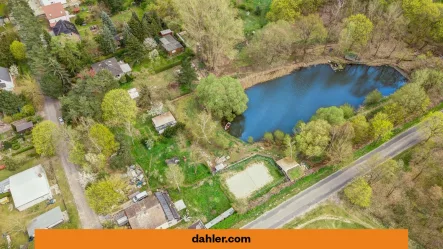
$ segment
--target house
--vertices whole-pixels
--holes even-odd
[[[286,157],[281,159],[276,162],[277,164],[283,172],[287,177],[289,179],[294,181],[291,171],[298,170],[304,170],[304,166],[302,166],[294,160],[288,157]]]
[[[45,14],[47,19],[49,22],[51,28],[53,28],[59,20],[62,20],[69,21],[69,13],[64,9],[63,5],[60,2],[49,5],[43,6],[42,9]]]
[[[12,91],[14,87],[13,79],[7,68],[1,67],[0,68],[0,90]]]
[[[10,190],[13,201],[16,208],[20,211],[26,210],[26,209],[44,201],[52,199],[52,195],[47,177],[42,165],[38,165],[29,169],[14,175],[9,178],[10,184]]]
[[[75,25],[72,23],[66,20],[59,20],[55,25],[53,28],[53,32],[55,36],[58,36],[62,34],[67,34],[65,35],[71,36],[78,40],[80,40],[80,36],[78,31]]]
[[[173,33],[171,30],[167,29],[167,30],[160,31],[160,35],[162,36],[160,39],[161,46],[163,47],[170,57],[171,56],[180,53],[184,51],[184,48],[181,43],[174,38]]]
[[[21,133],[27,131],[27,130],[31,130],[33,127],[33,123],[30,121],[25,120],[27,119],[23,119],[16,121],[12,123],[11,124],[13,128],[14,128],[17,133]]]
[[[68,2],[65,0],[40,0],[41,7],[42,6],[46,6],[58,3],[62,4],[66,4]]]
[[[157,192],[153,195],[151,195],[125,209],[124,212],[127,218],[128,222],[132,229],[166,229],[178,223],[180,217],[178,213],[175,209],[169,196],[166,192]],[[120,223],[124,223],[126,218],[119,216]]]
[[[41,215],[33,219],[29,225],[28,224],[27,230],[29,238],[34,238],[35,236],[35,230],[38,229],[49,229],[54,227],[64,222],[64,218],[63,213],[58,205],[57,207],[56,207]]]
[[[158,134],[162,134],[167,127],[173,126],[177,123],[174,117],[171,112],[167,112],[153,118],[152,117],[152,121],[156,130],[160,133]]]
[[[103,70],[107,70],[110,71],[115,78],[118,79],[125,74],[131,72],[131,68],[128,64],[121,61],[118,62],[115,57],[113,57],[99,62],[92,65],[92,70],[93,70],[95,74]]]

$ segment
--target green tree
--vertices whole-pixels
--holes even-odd
[[[245,93],[243,88],[238,80],[227,76],[218,78],[211,73],[209,76],[201,80],[196,90],[199,102],[203,105],[217,118],[221,118],[225,117],[228,121],[232,121],[236,115],[242,114],[247,108],[248,97]]]
[[[309,14],[311,15],[301,17],[295,24],[295,33],[299,36],[299,41],[298,43],[302,46],[303,50],[303,57],[306,53],[306,50],[310,45],[324,42],[327,36],[327,31],[323,24],[322,20],[318,14]]]
[[[325,120],[320,119],[308,122],[307,124],[303,123],[300,124],[300,131],[295,137],[297,144],[298,150],[304,154],[309,157],[318,156],[322,156],[324,153],[331,139],[330,133],[331,125]]]
[[[425,136],[426,140],[427,141],[433,138],[441,138],[443,135],[443,113],[439,111],[440,112],[434,112],[430,113],[424,118],[423,123],[420,127],[421,133]]]
[[[67,91],[70,86],[70,81],[69,76],[64,66],[59,63],[55,58],[50,57],[50,58],[45,61],[44,63],[45,69],[45,73],[53,74],[55,76],[62,82],[63,90],[63,91]]]
[[[102,11],[100,14],[101,19],[103,24],[107,27],[112,34],[115,35],[117,34],[117,31],[114,24],[111,19],[106,12]]]
[[[25,103],[22,98],[21,98],[17,95],[11,92],[3,90],[0,90],[0,112],[4,115],[11,115],[19,112],[19,110]]]
[[[56,149],[56,143],[59,138],[59,130],[57,125],[51,121],[47,120],[39,123],[33,128],[32,133],[32,140],[37,154],[44,156],[51,156],[55,155]]]
[[[404,108],[406,113],[410,116],[417,116],[423,114],[428,108],[430,104],[430,100],[422,86],[418,84],[412,84],[410,83],[405,85],[395,92],[392,96],[392,100],[400,106]]]
[[[372,193],[372,189],[371,187],[364,178],[358,178],[350,184],[344,189],[345,196],[349,199],[350,202],[361,207],[369,207],[371,203]]]
[[[355,47],[360,48],[365,46],[370,39],[373,28],[373,24],[365,15],[361,14],[353,15],[346,19],[345,26],[341,32],[340,37],[340,41],[341,47],[345,50],[351,50]]]
[[[122,0],[100,0],[100,2],[102,2],[112,11],[110,12],[114,14],[116,13],[121,10],[122,10],[124,1]]]
[[[21,163],[12,157],[7,155],[5,155],[4,157],[3,155],[2,161],[1,159],[3,165],[5,165],[7,170],[11,171],[15,171],[16,170],[20,167]]]
[[[327,121],[329,124],[334,125],[339,125],[345,122],[344,114],[343,110],[335,106],[330,106],[332,107],[323,108],[319,108],[314,116],[312,116],[311,120],[317,120],[321,119]]]
[[[369,139],[370,135],[370,125],[367,121],[366,117],[363,115],[359,114],[352,119],[351,120],[352,125],[354,129],[354,135],[355,133],[354,139],[353,139],[356,144],[361,144],[365,142]]]
[[[355,112],[354,108],[349,104],[347,103],[339,107],[343,112],[345,120],[346,119],[348,119],[354,116]]]
[[[115,140],[114,134],[105,126],[101,124],[95,124],[90,128],[89,133],[89,137],[98,150],[107,157],[108,157],[115,153],[118,149],[119,145]]]
[[[369,105],[377,103],[384,97],[378,89],[376,89],[372,91],[366,96],[364,103],[367,105]]]
[[[440,101],[443,95],[443,73],[441,70],[431,69],[422,69],[413,72],[411,82],[416,83],[422,86],[430,98],[437,101]]]
[[[371,119],[370,124],[371,122],[371,128],[374,140],[375,139],[385,141],[389,139],[392,135],[393,124],[389,121],[388,117],[385,113],[381,112],[379,112]]]
[[[372,186],[373,184],[378,182],[389,183],[397,177],[399,172],[401,171],[401,164],[396,161],[392,159],[391,159],[379,165],[370,171],[368,180],[368,184]]]
[[[174,164],[175,165],[169,165],[165,172],[165,175],[166,179],[170,186],[174,186],[175,187],[180,191],[180,186],[182,186],[184,184],[185,176],[182,170],[179,166]]]
[[[99,46],[101,51],[105,54],[110,54],[115,52],[116,48],[114,37],[111,32],[107,26],[104,26],[103,29],[102,33],[98,36],[97,35],[96,40]]]
[[[301,6],[300,6],[302,2],[301,0],[273,0],[270,6],[270,9],[266,16],[266,18],[270,21],[284,20],[289,22],[293,22],[300,16],[301,12]]]
[[[353,146],[352,142],[355,135],[353,126],[349,121],[339,126],[333,126],[331,129],[331,140],[329,146],[327,150],[327,154],[332,164],[337,163],[346,162],[352,160],[353,154]]]
[[[263,139],[269,144],[272,144],[274,141],[274,135],[270,132],[265,132],[264,135]]]
[[[198,56],[202,58],[207,64],[209,68],[217,71],[218,67],[223,63],[226,58],[232,58],[233,53],[235,53],[235,46],[239,43],[244,40],[243,31],[243,23],[242,19],[237,17],[238,10],[230,6],[231,1],[227,0],[212,1],[190,0],[174,0],[174,5],[178,12],[184,28],[189,34],[191,39],[200,44]]]
[[[10,45],[10,50],[15,59],[19,61],[22,60],[24,60],[26,57],[26,49],[25,44],[22,43],[18,41],[13,41]]]
[[[180,72],[178,76],[178,80],[179,84],[189,89],[193,88],[192,87],[192,83],[196,80],[197,80],[197,75],[193,67],[192,68],[191,60],[189,59],[184,59],[181,64],[181,68]]]
[[[124,35],[125,43],[125,47],[127,50],[126,55],[129,60],[135,63],[137,63],[141,62],[145,58],[147,54],[143,45],[137,37],[132,34],[125,29]]]
[[[126,184],[120,178],[116,177],[112,177],[110,178],[101,180],[90,185],[86,190],[86,197],[90,206],[97,214],[104,215],[108,214],[117,209],[118,205],[125,201],[125,197],[122,191],[125,187]]]
[[[70,36],[63,34],[64,35],[57,36],[51,40],[51,52],[57,59],[60,63],[64,65],[71,74],[73,76],[80,72],[86,65],[92,62],[91,57],[87,52],[81,45],[83,43],[79,43],[71,38]]]
[[[139,96],[137,99],[137,106],[141,108],[148,108],[151,106],[152,100],[152,94],[151,89],[149,85],[145,83],[144,83],[140,85],[139,90]]]
[[[294,138],[287,134],[286,134],[283,142],[286,148],[284,152],[285,156],[290,158],[290,159],[294,160],[296,155],[297,150],[296,146],[296,142]]]
[[[389,121],[391,121],[395,127],[396,124],[397,125],[398,125],[402,122],[403,122],[406,116],[405,109],[401,106],[394,102],[395,103],[390,103],[384,106],[383,108],[383,112],[388,115]]]
[[[280,130],[276,130],[275,132],[274,130],[274,139],[277,144],[282,144],[285,137],[285,136],[284,132]]]
[[[132,14],[131,18],[128,23],[129,29],[132,34],[137,38],[140,43],[142,43],[146,37],[146,29],[145,31],[141,21],[135,12],[132,12]]]
[[[49,97],[57,98],[62,96],[64,92],[63,85],[62,81],[56,76],[52,74],[47,73],[45,74],[44,74],[40,82],[40,85],[41,89],[46,96],[51,96]]]
[[[120,145],[116,155],[111,157],[110,160],[110,167],[114,169],[122,169],[128,166],[135,164],[135,160],[131,152],[132,148],[132,144],[127,140],[125,136],[120,134],[116,136],[116,139],[119,144]]]
[[[122,126],[126,125],[131,124],[135,121],[137,110],[136,104],[134,100],[132,100],[127,91],[122,89],[117,89],[109,91],[104,97],[102,104],[103,120],[107,123],[112,126]]]
[[[12,31],[8,31],[0,34],[0,38],[2,41],[0,44],[0,54],[3,56],[0,56],[0,66],[8,68],[14,64],[15,64],[15,59],[13,55],[10,50],[10,46],[12,42],[18,39],[18,37],[16,33]]]
[[[402,0],[402,6],[404,14],[409,21],[409,30],[413,35],[413,43],[424,42],[425,46],[426,44],[425,38],[432,36],[432,32],[434,27],[439,24],[440,12],[438,5],[431,0]]]

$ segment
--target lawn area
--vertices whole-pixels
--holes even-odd
[[[266,14],[269,10],[270,5],[273,0],[243,0],[238,6],[239,12],[239,16],[243,19],[244,23],[244,32],[247,36],[252,32],[262,28],[267,22],[266,18]]]
[[[303,176],[304,172],[303,168],[301,167],[303,166],[300,166],[293,168],[288,171],[289,178],[292,180],[296,180],[302,176]]]
[[[21,166],[16,170],[15,171],[3,170],[0,171],[0,181],[1,181],[13,175],[30,168],[39,164],[43,162],[45,160],[41,158],[36,158],[32,156],[36,153],[34,149],[28,151],[14,157],[14,159],[19,160],[17,161],[22,161]]]
[[[181,188],[181,192],[176,191],[178,190],[169,191],[171,198],[175,201],[183,199],[189,211],[189,215],[193,218],[192,220],[199,218],[205,223],[213,219],[231,207],[230,202],[228,198],[222,190],[218,177],[214,176],[209,178],[200,184],[191,187],[187,187]]]

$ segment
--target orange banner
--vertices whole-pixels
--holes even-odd
[[[166,248],[183,249],[208,248],[215,249],[219,248],[240,249],[250,248],[258,249],[263,248],[270,249],[279,248],[341,249],[408,249],[408,230],[367,230],[36,230],[35,243],[35,249],[96,249],[100,248],[113,249],[140,248]]]

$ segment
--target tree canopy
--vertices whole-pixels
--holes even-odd
[[[97,124],[92,125],[89,131],[89,136],[94,145],[98,148],[100,152],[104,154],[107,157],[111,156],[112,154],[116,152],[119,146],[119,145],[115,140],[114,134],[105,126],[97,123]]]
[[[325,120],[320,119],[311,121],[306,124],[302,122],[299,127],[300,131],[295,138],[297,142],[297,146],[298,150],[307,156],[310,157],[323,155],[331,139],[330,134],[331,125]]]
[[[302,0],[273,0],[271,4],[270,9],[266,16],[269,21],[273,21],[284,20],[289,22],[293,22],[300,16],[301,12],[301,6]]]
[[[373,28],[373,24],[365,15],[361,14],[353,15],[346,19],[344,28],[341,33],[340,42],[342,47],[346,50],[351,49],[351,50],[355,47],[360,48],[365,46],[370,39]]]
[[[135,120],[137,111],[136,102],[131,98],[126,90],[120,89],[116,89],[110,91],[104,96],[102,104],[103,120],[107,123],[112,126],[122,126],[133,123]]]
[[[385,113],[381,112],[379,112],[370,120],[373,137],[375,139],[380,139],[384,141],[388,140],[392,135],[393,124],[390,122],[388,117]]]
[[[319,108],[311,119],[314,120],[322,119],[326,121],[331,125],[340,125],[344,123],[345,122],[344,113],[342,109],[335,106],[330,106],[332,107],[323,108]]]
[[[358,178],[344,189],[345,196],[349,199],[350,202],[361,207],[369,207],[371,203],[372,193],[372,189],[371,187],[364,178]]]
[[[120,204],[125,200],[125,196],[122,192],[125,186],[125,184],[120,178],[116,177],[112,177],[110,178],[101,180],[97,182],[90,185],[86,190],[86,197],[92,209],[98,214],[104,215],[110,213]]]
[[[57,125],[51,121],[47,120],[39,123],[33,128],[32,133],[32,138],[35,149],[37,154],[44,156],[53,156],[56,151],[56,143],[59,138],[59,130]]]
[[[19,112],[21,107],[25,105],[25,101],[19,96],[11,92],[4,90],[0,90],[0,112],[1,112],[5,115],[11,115]]]

